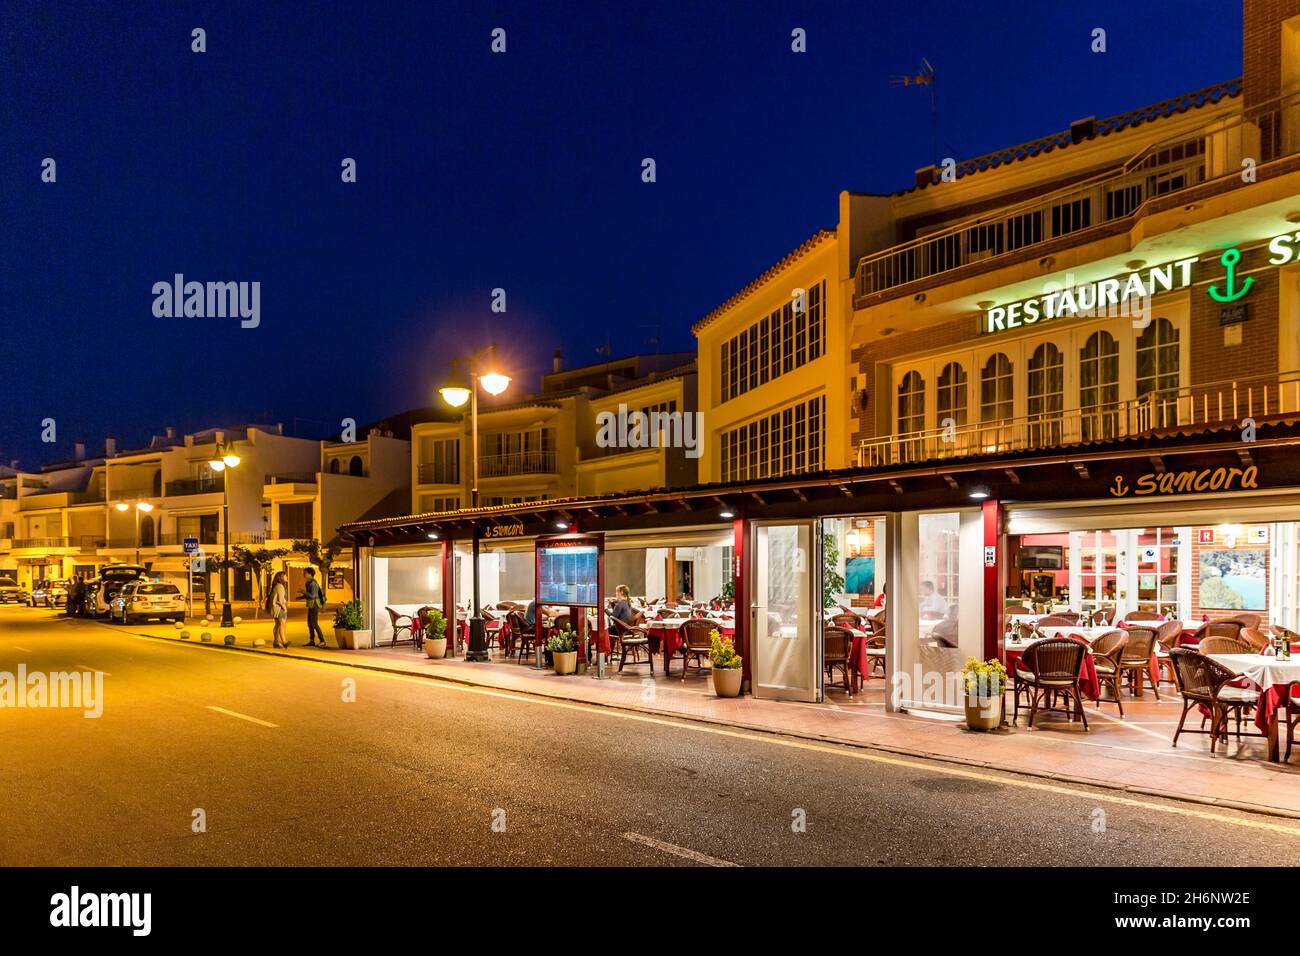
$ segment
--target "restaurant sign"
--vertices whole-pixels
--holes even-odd
[[[1115,497],[1181,494],[1192,492],[1207,492],[1254,489],[1258,488],[1258,468],[1253,465],[1245,468],[1227,467],[1142,474],[1131,487],[1123,476],[1116,476],[1108,492]]]
[[[1194,270],[1201,257],[1193,256],[1095,281],[1069,287],[1048,283],[1044,294],[1019,301],[988,308],[981,319],[981,332],[988,334],[1010,331],[1058,318],[1135,316],[1145,314],[1146,300],[1155,295],[1189,288],[1195,281]],[[1217,259],[1223,270],[1222,279],[1207,287],[1206,295],[1227,307],[1241,301],[1254,283],[1253,277],[1240,278],[1236,273],[1242,254],[1238,248],[1227,248]],[[1268,266],[1284,266],[1300,260],[1300,231],[1274,236],[1267,241]],[[1247,314],[1243,305],[1232,309],[1222,320],[1225,325],[1244,320]]]
[[[498,538],[519,537],[524,535],[524,526],[522,522],[514,522],[516,523],[495,525],[486,530],[485,537],[490,538]]]

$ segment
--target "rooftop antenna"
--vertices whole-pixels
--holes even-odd
[[[930,95],[932,154],[932,164],[938,167],[937,144],[937,112],[935,87],[936,75],[935,71],[928,59],[923,57],[921,63],[921,69],[919,73],[906,75],[895,75],[890,77],[890,86],[895,87],[928,86]]]

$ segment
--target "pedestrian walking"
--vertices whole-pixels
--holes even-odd
[[[273,576],[269,604],[273,619],[273,646],[277,648],[289,646],[287,634],[288,590],[287,585],[287,577],[284,571],[279,571]]]
[[[320,647],[326,647],[324,636],[319,624],[319,611],[324,606],[325,598],[324,592],[316,577],[316,572],[314,568],[308,567],[304,571],[306,578],[303,595],[305,599],[309,637],[309,646],[317,646],[318,638]]]

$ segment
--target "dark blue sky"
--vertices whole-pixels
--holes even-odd
[[[108,432],[130,448],[167,423],[186,429],[227,421],[312,419],[302,434],[431,402],[452,353],[496,339],[528,390],[558,345],[570,366],[599,360],[594,348],[608,340],[616,355],[636,351],[657,333],[663,350],[692,349],[691,324],[816,230],[835,225],[838,191],[891,192],[930,160],[928,100],[922,90],[889,88],[889,75],[915,71],[924,55],[938,68],[940,154],[964,158],[1239,75],[1242,9],[1234,0],[1043,2],[926,5],[913,2],[698,3],[8,3],[0,7],[0,458],[32,465],[69,456],[75,437],[99,447]],[[261,327],[243,331],[235,319],[153,318],[151,286],[180,272],[190,279],[261,281]],[[41,419],[57,420],[59,444],[41,445]],[[358,183],[340,182],[342,157],[358,160]],[[490,53],[490,31],[507,29],[508,53]],[[509,312],[488,309],[493,287],[507,289]],[[56,158],[58,184],[40,182],[41,160]],[[207,53],[190,52],[192,27],[207,29]],[[1108,53],[1090,52],[1092,28],[1106,28]],[[807,30],[808,53],[789,51],[793,27]],[[658,182],[641,183],[641,159],[656,158]]]

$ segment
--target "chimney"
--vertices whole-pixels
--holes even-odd
[[[562,350],[558,348],[554,351],[553,360],[553,373],[559,373],[562,369]]]
[[[175,426],[165,426],[165,436],[169,439],[176,439],[177,430]]]
[[[74,458],[79,461],[84,459],[86,456],[86,446],[84,440],[78,439],[74,444]]]
[[[115,436],[107,436],[105,439],[105,457],[114,457],[117,452],[117,441]]]

